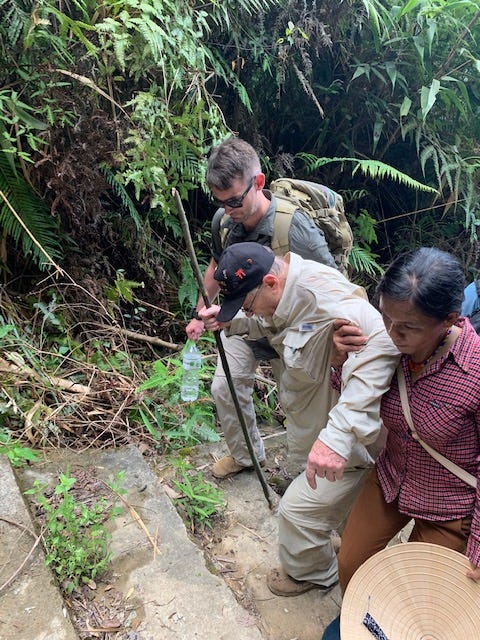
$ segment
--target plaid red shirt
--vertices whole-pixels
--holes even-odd
[[[402,356],[402,366],[405,374],[412,419],[420,438],[453,462],[478,478],[480,474],[480,339],[468,321],[462,318],[457,323],[463,330],[448,353],[438,361],[431,364],[413,384],[408,368],[407,356]],[[412,517],[432,521],[446,521],[472,516],[472,526],[467,548],[467,556],[476,566],[480,566],[480,482],[474,490],[440,464],[413,439],[403,413],[396,376],[382,400],[381,416],[388,433],[387,442],[376,463],[378,474],[386,501],[391,502],[398,498],[400,512]]]

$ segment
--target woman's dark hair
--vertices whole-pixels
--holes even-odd
[[[399,256],[390,266],[385,273],[378,287],[377,292],[378,297],[387,296],[395,300],[408,301],[426,315],[443,321],[452,312],[460,312],[464,296],[465,277],[459,262],[455,257],[448,253],[434,248],[427,248],[423,247]]]

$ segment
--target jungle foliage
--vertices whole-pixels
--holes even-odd
[[[77,0],[65,3],[52,0],[0,0],[0,168],[0,222],[4,238],[4,268],[21,269],[12,246],[43,268],[62,255],[62,266],[73,269],[73,278],[89,269],[111,281],[124,265],[125,251],[132,255],[130,279],[150,280],[153,297],[167,298],[167,305],[179,310],[173,291],[180,286],[177,243],[182,238],[170,190],[175,187],[188,204],[199,252],[206,247],[205,236],[211,211],[205,196],[205,158],[211,146],[233,130],[251,141],[261,151],[269,178],[287,174],[311,176],[344,193],[353,224],[359,215],[368,215],[375,229],[375,243],[359,237],[357,246],[386,264],[397,251],[419,244],[439,244],[458,250],[467,270],[476,264],[478,215],[479,9],[475,0],[412,0],[402,5],[380,0],[347,0],[343,2],[243,0],[197,4],[167,0]],[[401,183],[401,174],[435,189],[431,194]],[[368,162],[369,172],[351,171]],[[331,161],[349,157],[353,164]]]
[[[255,96],[254,119],[232,96],[220,104],[228,111],[235,105],[233,127],[251,136],[271,159],[273,171],[312,174],[301,158],[315,156],[322,162],[345,157],[384,163],[438,190],[434,195],[403,187],[379,172],[354,175],[344,163],[317,165],[313,175],[341,192],[360,194],[355,200],[346,198],[347,208],[353,215],[364,209],[375,220],[378,239],[375,248],[385,264],[400,250],[421,244],[437,244],[456,251],[467,267],[476,267],[477,259],[479,152],[479,8],[477,2],[422,0],[399,3],[371,0],[351,0],[347,2],[279,2],[262,24],[265,33],[254,36],[243,31],[235,42],[230,34],[219,52],[237,62],[238,75],[250,95]],[[268,50],[257,45],[267,34],[275,46]],[[267,68],[273,80],[265,82]],[[255,55],[245,53],[251,48]]]
[[[177,433],[157,427],[167,420],[162,403],[136,396],[150,373],[147,365],[138,369],[130,349],[148,360],[158,360],[158,346],[126,348],[129,331],[162,337],[166,343],[184,340],[185,319],[198,293],[187,258],[171,190],[175,187],[184,201],[201,265],[208,261],[209,222],[213,213],[205,183],[205,160],[212,146],[231,133],[239,133],[259,150],[268,180],[284,175],[321,181],[342,194],[356,239],[351,261],[353,277],[366,286],[373,285],[382,269],[400,251],[420,245],[435,245],[457,253],[469,277],[477,273],[479,252],[480,10],[477,0],[344,0],[336,3],[323,0],[229,0],[195,3],[172,0],[0,0],[0,271],[5,287],[0,292],[0,326],[14,327],[18,337],[8,349],[25,360],[5,364],[11,377],[30,369],[51,372],[41,374],[42,396],[20,397],[13,380],[11,397],[2,397],[1,413],[9,424],[34,424],[48,425],[47,434],[32,435],[35,440],[77,437],[68,431],[68,411],[78,416],[77,432],[86,434],[91,407],[68,404],[51,383],[56,367],[78,384],[93,366],[103,401],[109,404],[116,392],[108,376],[122,377],[117,389],[129,389],[121,410],[100,432],[118,440],[117,423],[123,420],[121,441],[132,441],[130,409],[135,429],[149,434],[153,442],[166,437],[175,442]],[[160,363],[154,373],[168,379],[176,365]],[[191,416],[192,434],[203,417]]]
[[[132,277],[156,279],[166,265],[171,277],[178,268],[167,247],[181,236],[171,194],[173,187],[190,203],[194,227],[201,230],[210,214],[204,195],[205,158],[212,145],[234,130],[253,142],[262,153],[270,178],[286,173],[312,176],[353,197],[348,203],[352,217],[366,211],[376,228],[376,246],[359,237],[359,247],[376,252],[383,263],[399,250],[421,243],[448,244],[462,235],[462,256],[468,268],[477,254],[478,203],[479,9],[476,1],[412,0],[402,6],[385,0],[351,0],[337,3],[248,0],[197,4],[168,0],[76,1],[61,3],[50,0],[0,0],[1,196],[0,222],[5,237],[45,269],[45,254],[53,259],[65,252],[63,265],[68,267],[72,256],[87,269],[106,248],[99,235],[110,235],[111,256],[99,260],[110,278],[122,267],[123,247],[135,257]],[[401,174],[433,188],[434,194],[401,183]],[[362,163],[369,163],[369,172],[354,171]],[[346,167],[346,156],[355,164]]]

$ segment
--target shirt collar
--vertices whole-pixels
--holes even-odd
[[[283,293],[272,318],[276,326],[283,326],[287,324],[293,307],[292,302],[294,298],[295,285],[298,278],[299,270],[299,264],[302,258],[293,252],[288,252],[283,258],[289,267]]]
[[[478,344],[474,338],[478,337],[470,322],[465,317],[460,317],[455,324],[462,330],[457,339],[452,346],[450,350],[452,357],[457,364],[463,371],[468,372],[471,358],[474,353],[478,353]]]

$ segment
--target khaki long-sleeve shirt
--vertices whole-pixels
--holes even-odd
[[[388,388],[399,358],[399,353],[387,334],[380,313],[368,302],[364,289],[350,282],[336,270],[310,260],[305,260],[292,252],[285,256],[290,265],[282,297],[272,318],[246,317],[240,313],[232,321],[228,333],[245,334],[253,340],[265,336],[282,360],[285,368],[280,387],[282,408],[294,422],[309,423],[317,421],[319,439],[354,466],[357,453],[363,461],[366,453],[360,451],[377,440],[382,426],[379,412],[381,397]],[[330,383],[333,321],[338,318],[345,318],[357,323],[368,338],[367,344],[361,352],[350,355],[342,370],[342,389],[335,406],[328,406],[326,414],[322,406],[322,394],[326,396]]]

